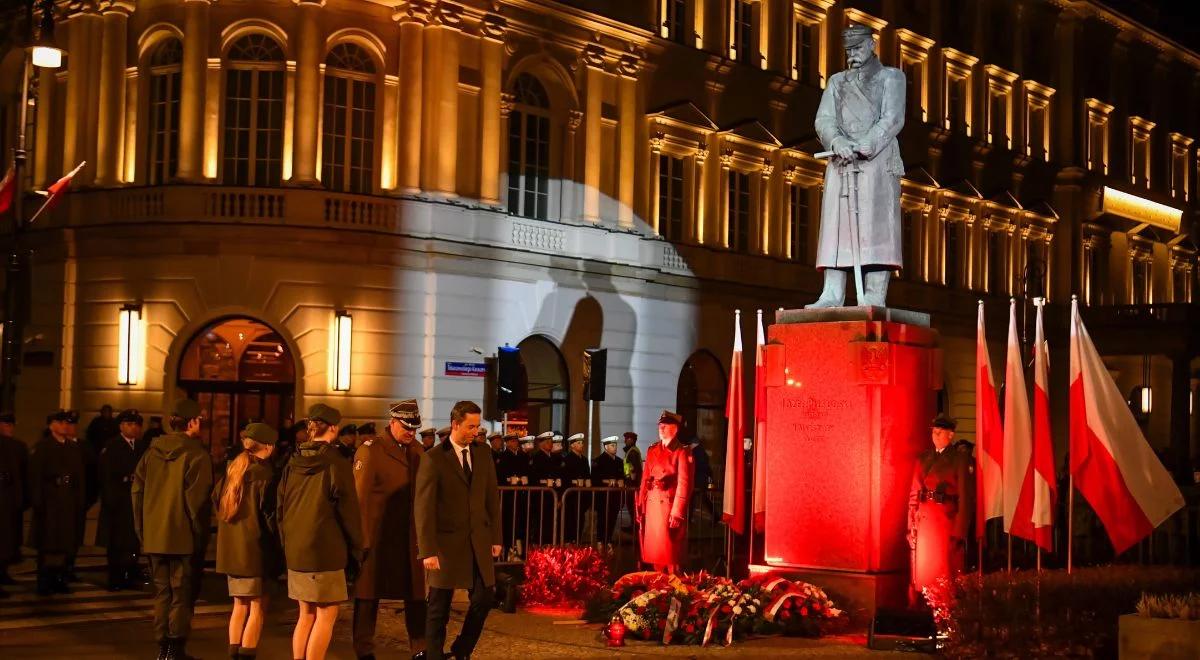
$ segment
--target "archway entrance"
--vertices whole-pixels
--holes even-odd
[[[518,344],[524,378],[523,389],[526,393],[522,408],[513,417],[527,420],[527,432],[535,435],[546,431],[567,432],[569,421],[570,394],[569,375],[561,352],[551,341],[539,334],[527,338]]]
[[[295,390],[295,366],[293,357],[280,336],[268,326],[251,318],[239,317],[219,320],[202,329],[188,344],[179,365],[177,387],[201,404],[207,420],[201,439],[216,461],[223,460],[227,450],[236,440],[239,430],[250,422],[259,421],[281,430],[292,422]]]
[[[704,449],[710,452],[711,457],[710,464],[715,482],[722,483],[723,471],[726,451],[725,442],[727,423],[725,415],[725,404],[727,385],[725,374],[718,360],[708,351],[702,350],[693,354],[685,363],[680,373],[677,390],[677,412],[684,417],[686,425],[681,435],[686,439],[698,439]]]

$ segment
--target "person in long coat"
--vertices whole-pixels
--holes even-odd
[[[28,473],[29,451],[25,443],[14,437],[16,419],[13,413],[0,413],[0,585],[10,585],[16,582],[8,575],[8,567],[20,561],[23,530],[23,515],[29,504]],[[5,593],[0,586],[0,598]]]
[[[29,468],[30,497],[33,510],[31,546],[38,550],[38,593],[42,595],[53,593],[71,593],[67,583],[69,564],[82,542],[82,520],[86,514],[86,477],[87,471],[83,447],[70,439],[70,430],[77,418],[73,411],[63,410],[50,415],[48,428],[31,452]]]
[[[659,440],[647,450],[643,475],[637,499],[637,520],[642,532],[642,561],[654,565],[656,570],[675,573],[687,557],[687,519],[693,469],[691,450],[679,441],[678,434],[683,422],[681,415],[664,410],[659,419],[658,428]]]
[[[948,577],[963,570],[965,542],[974,510],[973,499],[974,490],[970,455],[951,447],[957,422],[944,415],[940,415],[931,422],[933,447],[919,457],[914,469],[909,501],[909,542],[912,549],[912,590],[909,597],[916,601],[924,588],[933,584],[941,577]]]
[[[820,297],[811,307],[843,307],[847,278],[857,261],[863,267],[865,297],[857,305],[884,306],[891,273],[903,266],[900,211],[900,177],[905,173],[897,137],[904,124],[906,83],[903,71],[882,65],[875,53],[876,41],[869,27],[853,24],[842,33],[849,70],[834,74],[823,92],[815,120],[815,130],[823,146],[834,154],[826,168],[816,265],[824,274],[824,287]]]
[[[360,504],[366,556],[355,584],[353,626],[353,647],[358,658],[373,658],[375,631],[380,599],[403,600],[406,626],[410,649],[414,655],[424,651],[426,614],[424,569],[417,555],[416,519],[414,513],[414,492],[418,470],[424,449],[415,437],[422,422],[417,402],[412,399],[393,403],[389,408],[390,422],[380,436],[366,440],[356,452],[353,468],[355,486]]]
[[[142,416],[135,410],[123,410],[117,418],[119,433],[108,440],[101,451],[98,462],[101,510],[97,530],[97,545],[106,548],[108,568],[108,587],[111,592],[136,587],[140,579],[138,560],[140,545],[134,526],[131,486],[137,465],[146,448],[142,438]]]
[[[592,462],[591,474],[593,485],[604,488],[624,488],[624,462],[617,454],[618,436],[609,436],[602,440],[603,451]],[[597,534],[599,541],[606,543],[611,542],[616,519],[627,493],[626,491],[605,490],[596,497],[596,517],[599,528]]]

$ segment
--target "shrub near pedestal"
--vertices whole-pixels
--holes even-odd
[[[1119,617],[1119,651],[1121,660],[1153,659],[1158,660],[1193,660],[1200,657],[1200,593],[1187,595],[1143,596],[1137,606],[1138,613]]]

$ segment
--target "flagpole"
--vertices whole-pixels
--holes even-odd
[[[1072,573],[1073,563],[1073,501],[1074,497],[1073,478],[1073,473],[1070,472],[1070,466],[1068,462],[1069,485],[1068,483],[1068,505],[1067,516],[1068,526],[1067,553],[1067,572],[1069,576]]]
[[[57,194],[52,191],[47,197],[36,213],[30,219],[28,224],[32,225],[55,199]],[[81,161],[73,170],[63,177],[65,179],[71,179],[86,165],[86,161]]]

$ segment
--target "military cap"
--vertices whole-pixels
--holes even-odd
[[[431,436],[435,434],[435,429],[432,427],[428,427],[423,429],[419,432],[419,435],[424,437]]]
[[[376,427],[374,422],[367,422],[359,425],[357,431],[359,435],[370,435],[372,436],[376,434]]]
[[[484,426],[485,425],[481,425],[477,428],[476,435],[478,436],[482,435],[486,436],[489,431],[488,427]]]
[[[76,423],[78,419],[78,414],[72,410],[61,409],[47,416],[47,423],[54,422],[61,422]]]
[[[15,414],[11,412],[5,412],[0,413],[0,423],[16,424]]]
[[[672,424],[678,426],[683,426],[683,419],[681,415],[667,410],[663,410],[658,421],[659,424]]]
[[[944,413],[941,413],[932,420],[931,425],[934,428],[946,429],[952,431],[956,430],[957,425],[957,421]]]
[[[318,420],[335,427],[341,420],[341,413],[336,409],[322,403],[318,403],[309,408],[307,418],[310,420]]]
[[[618,436],[608,436],[602,440],[602,444],[606,445],[609,444],[614,444],[614,445],[618,443]]]
[[[628,431],[623,434],[623,437],[627,439],[631,438],[636,441],[638,438],[638,434],[632,431]]]
[[[520,438],[520,444],[523,446],[529,446],[533,445],[535,439],[534,436],[527,435]]]
[[[421,427],[421,417],[416,399],[408,399],[392,403],[389,409],[390,417],[396,420],[408,430],[415,430]]]
[[[451,427],[444,427],[437,430],[437,436],[444,439],[450,436],[451,431]]]
[[[266,424],[258,422],[254,422],[247,425],[242,432],[242,436],[264,445],[275,445],[278,439],[278,434],[276,430]]]
[[[505,441],[510,440],[508,439],[520,440],[521,436],[513,431],[502,436]]]
[[[127,409],[118,414],[116,420],[119,423],[132,422],[140,425],[144,423],[142,415],[135,409]]]
[[[338,437],[343,437],[357,434],[357,428],[355,424],[351,423],[346,425],[339,430]]]
[[[873,32],[869,27],[859,24],[853,24],[842,31],[842,37],[844,45],[848,47],[856,46],[864,41],[873,37]]]
[[[176,401],[171,410],[171,415],[186,420],[196,418],[202,416],[202,410],[200,404],[194,400],[185,398]]]
[[[496,433],[491,433],[488,437],[489,442],[491,439],[498,438],[504,439],[504,435],[498,432],[494,432]]]
[[[539,442],[543,440],[549,439],[553,439],[554,435],[553,431],[546,431],[536,436],[535,439]]]
[[[586,436],[582,433],[577,433],[572,435],[567,439],[570,444],[573,444],[577,442],[583,442]]]

